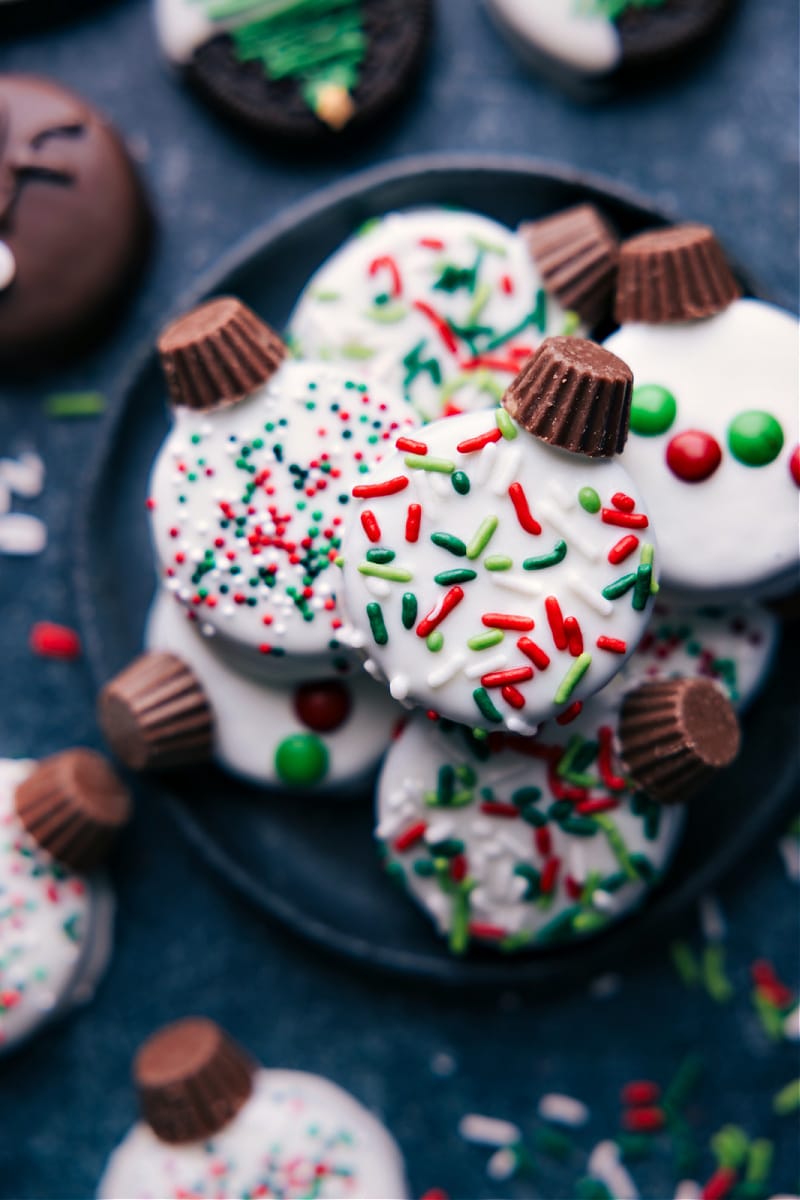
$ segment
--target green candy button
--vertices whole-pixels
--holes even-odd
[[[656,436],[666,432],[672,426],[677,414],[677,404],[674,396],[663,386],[655,384],[645,384],[634,389],[633,393],[630,420],[630,429],[641,436]]]
[[[328,768],[328,752],[323,742],[314,734],[295,734],[286,738],[278,745],[275,755],[275,766],[278,776],[282,782],[292,786],[312,785],[320,781],[326,775]]]
[[[758,410],[749,410],[738,415],[728,428],[728,444],[731,452],[736,459],[745,465],[756,467],[767,465],[775,460],[783,447],[784,435],[780,424],[770,413]]]

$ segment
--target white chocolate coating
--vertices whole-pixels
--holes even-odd
[[[91,998],[111,956],[114,906],[112,892],[102,877],[87,878],[55,862],[26,831],[15,812],[14,797],[17,788],[32,771],[36,763],[26,760],[0,760],[0,1054],[13,1048],[60,1013]]]
[[[798,582],[798,488],[791,475],[789,461],[798,443],[797,367],[798,353],[798,322],[794,316],[760,301],[739,299],[723,312],[704,321],[662,326],[626,325],[608,339],[606,346],[630,365],[637,386],[655,384],[667,388],[678,404],[673,426],[658,436],[641,436],[632,430],[621,459],[639,486],[645,489],[659,536],[663,582],[674,591],[731,601],[792,589]],[[777,419],[784,433],[783,449],[772,463],[754,468],[735,459],[728,446],[728,429],[734,418],[748,410],[764,410]],[[715,438],[722,452],[721,463],[710,477],[698,483],[682,482],[667,465],[666,452],[672,438],[686,430],[698,430]]]
[[[588,11],[582,0],[487,0],[489,6],[510,35],[535,51],[546,54],[573,70],[590,76],[610,74],[622,60],[622,44],[615,25],[604,16]]]
[[[773,662],[780,632],[780,622],[774,613],[759,605],[696,608],[679,604],[664,589],[657,598],[648,630],[634,653],[625,664],[621,676],[626,688],[656,679],[696,676],[713,679],[720,683],[735,706],[742,710],[752,701],[764,682]]]
[[[403,401],[368,388],[341,366],[285,361],[267,385],[236,404],[209,413],[177,409],[173,427],[156,459],[150,482],[151,527],[165,585],[196,618],[201,635],[218,638],[231,662],[275,680],[314,678],[336,672],[331,663],[342,655],[337,643],[340,621],[335,594],[338,573],[330,561],[338,554],[344,515],[353,504],[349,494],[365,468],[389,446],[391,436],[410,421]]]
[[[300,735],[313,738],[324,745],[327,756],[327,771],[313,784],[303,783],[303,791],[324,792],[356,784],[376,769],[391,739],[401,711],[381,687],[354,666],[333,681],[334,686],[347,692],[351,705],[343,723],[331,731],[314,731],[298,717],[295,705],[296,685],[270,683],[231,668],[218,651],[215,639],[203,638],[181,608],[170,595],[160,590],[150,611],[145,637],[147,649],[173,652],[190,667],[199,680],[213,707],[214,756],[221,766],[254,783],[273,788],[286,788],[276,764],[276,753],[285,739]]]
[[[324,1078],[296,1071],[260,1070],[255,1077],[253,1094],[236,1116],[222,1131],[203,1142],[176,1146],[162,1143],[145,1123],[135,1125],[112,1155],[98,1187],[98,1200],[172,1200],[189,1195],[210,1200],[220,1197],[279,1196],[289,1200],[315,1196],[322,1200],[401,1200],[409,1194],[400,1151],[384,1126],[348,1093]]]
[[[408,481],[393,495],[364,497],[350,516],[344,544],[344,603],[350,627],[343,635],[368,656],[368,670],[388,680],[393,697],[463,724],[524,734],[602,687],[616,674],[644,632],[649,614],[652,583],[628,589],[615,600],[602,593],[617,580],[650,574],[644,560],[654,554],[652,528],[628,475],[618,461],[586,458],[545,444],[508,419],[513,438],[502,437],[475,451],[458,451],[459,444],[498,431],[496,409],[436,421],[412,435],[430,449],[411,466],[402,449],[387,457],[366,477],[368,489],[390,480]],[[520,489],[540,532],[525,529],[513,499]],[[607,558],[623,536],[636,542],[625,562],[615,565]],[[411,543],[405,534],[410,505],[421,509],[418,538]],[[497,671],[523,671],[513,683],[519,694],[508,699]],[[576,636],[567,640],[549,614],[554,602],[568,629],[577,622]],[[588,512],[578,499],[582,489],[592,489],[599,511]],[[378,524],[377,542],[371,543],[362,523],[370,512]],[[525,624],[518,629],[496,622],[495,615],[522,617]],[[404,625],[403,595],[416,598],[415,612]],[[469,492],[459,495],[453,465],[469,479]],[[623,515],[612,498],[627,498],[636,512]],[[394,556],[386,567],[368,561],[386,550]],[[457,601],[441,620],[439,606],[447,597]],[[446,465],[453,474],[420,467],[430,462]],[[451,549],[441,544],[441,533],[457,539]],[[531,639],[549,661],[540,666]],[[604,648],[603,638],[614,639],[616,649]],[[487,694],[495,715],[484,712]],[[372,626],[384,621],[386,637]],[[578,658],[585,671],[575,680]]]
[[[200,0],[155,0],[154,17],[157,39],[166,58],[178,67],[190,62],[195,51],[236,22],[212,21]]]
[[[450,412],[474,410],[499,399],[524,360],[544,337],[579,328],[542,288],[542,281],[522,240],[504,226],[476,213],[435,209],[422,209],[388,214],[345,243],[312,277],[296,306],[288,328],[298,353],[304,357],[357,363],[373,379],[405,397],[423,422]],[[438,330],[430,312],[460,329],[483,327],[484,332],[475,334],[472,346],[464,336]],[[525,323],[536,311],[537,295],[543,321]],[[444,276],[447,266],[472,274]],[[515,336],[491,344],[516,328]],[[441,286],[442,282],[459,284],[451,291]],[[482,358],[491,366],[472,366]]]
[[[680,806],[660,806],[627,787],[614,749],[601,770],[598,749],[602,738],[613,741],[622,689],[616,684],[588,702],[579,716],[567,725],[548,724],[535,739],[511,739],[482,761],[460,728],[445,730],[418,713],[393,745],[383,767],[377,791],[377,836],[383,845],[389,870],[404,880],[408,893],[430,916],[454,953],[462,953],[473,940],[507,951],[548,946],[599,931],[640,903],[664,870],[678,840],[684,817]],[[616,786],[610,787],[602,777],[607,768]],[[567,754],[575,756],[572,772]]]

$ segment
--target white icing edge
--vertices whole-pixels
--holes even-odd
[[[622,43],[615,25],[604,17],[579,13],[577,0],[489,0],[497,15],[509,25],[513,33],[536,49],[550,55],[571,68],[587,74],[605,74],[615,70],[622,58]]]

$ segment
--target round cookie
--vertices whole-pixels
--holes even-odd
[[[0,363],[30,366],[80,350],[104,332],[119,303],[129,294],[133,280],[145,257],[150,223],[144,194],[126,150],[112,126],[76,94],[47,79],[21,75],[0,75]]]
[[[145,1119],[134,1126],[110,1157],[97,1191],[99,1200],[196,1197],[212,1199],[221,1196],[279,1196],[287,1200],[312,1196],[324,1200],[402,1200],[408,1193],[403,1162],[397,1145],[382,1124],[347,1092],[325,1078],[297,1071],[260,1069],[211,1021],[191,1017],[157,1033],[140,1051],[134,1068]]]
[[[639,321],[625,325],[604,344],[630,364],[636,380],[631,417],[631,431],[622,460],[639,487],[644,487],[659,534],[660,562],[664,583],[675,592],[725,601],[779,593],[798,585],[798,488],[800,484],[800,456],[798,452],[797,367],[798,323],[795,317],[763,302],[743,298],[703,320],[650,324]]]
[[[175,405],[173,426],[153,465],[148,502],[154,543],[165,587],[196,617],[199,634],[216,640],[231,665],[276,680],[315,679],[337,670],[332,663],[341,656],[339,633],[342,622],[336,599],[338,573],[332,564],[340,549],[344,517],[353,506],[351,489],[410,420],[402,400],[362,383],[359,376],[338,365],[280,360],[286,351],[274,334],[236,300],[214,301],[175,323],[161,339],[162,356]],[[268,362],[248,357],[257,351],[274,355]],[[260,337],[268,344],[268,351],[247,340]],[[195,364],[205,362],[207,377]]]
[[[218,651],[215,639],[205,639],[170,596],[162,591],[157,595],[146,626],[145,645],[149,651],[170,652],[188,666],[197,680],[212,710],[212,752],[219,765],[258,785],[273,788],[299,788],[312,793],[348,788],[348,795],[376,769],[390,741],[398,720],[398,709],[384,690],[349,663],[338,676],[297,684],[272,684],[232,669]]]
[[[684,58],[716,29],[730,9],[730,0],[487,0],[488,7],[498,26],[523,59],[554,82],[585,98],[601,95],[633,79],[652,74],[653,68]]]
[[[546,292],[526,242],[499,223],[475,213],[435,208],[393,213],[369,223],[322,265],[304,289],[289,323],[290,340],[299,356],[351,363],[406,399],[423,422],[455,412],[483,408],[499,399],[524,360],[546,335],[575,331],[579,323]]]
[[[578,338],[549,338],[510,390],[505,402],[543,432],[534,437],[502,408],[447,418],[397,440],[395,453],[383,460],[355,490],[359,508],[349,515],[344,547],[343,585],[349,641],[368,655],[367,669],[387,680],[393,697],[469,726],[531,734],[539,724],[603,687],[616,674],[644,632],[655,586],[653,530],[640,494],[621,465],[609,457],[588,457],[600,437],[608,454],[623,443],[631,376],[624,364]],[[576,431],[587,434],[587,452],[574,452]],[[564,416],[561,430],[546,430],[555,409]],[[526,408],[531,393],[542,412],[531,417]],[[580,375],[575,395],[563,383]],[[590,413],[577,412],[586,397]]]
[[[628,689],[648,680],[694,676],[715,680],[722,686],[737,709],[744,709],[759,691],[772,665],[780,633],[780,622],[774,614],[760,605],[742,605],[723,607],[688,607],[677,602],[662,589],[657,598],[649,627],[636,649],[623,668],[620,677]]]
[[[0,760],[0,1054],[13,1050],[50,1020],[91,999],[111,957],[114,909],[113,892],[103,875],[70,865],[69,861],[93,863],[106,847],[106,835],[128,817],[128,798],[101,759],[88,751],[74,750],[37,764],[27,760]],[[98,804],[108,807],[106,831],[95,829],[85,806],[96,809]]]
[[[319,0],[309,5],[306,0],[241,0],[223,5],[214,0],[155,0],[156,33],[163,53],[215,107],[260,135],[293,143],[338,144],[344,135],[356,135],[383,117],[387,110],[405,99],[424,58],[432,17],[432,0]]]

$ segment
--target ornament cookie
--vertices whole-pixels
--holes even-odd
[[[127,1200],[131,1197],[181,1198],[188,1195],[209,1200],[219,1196],[279,1196],[289,1200],[312,1196],[332,1200],[401,1200],[409,1194],[399,1148],[383,1125],[347,1092],[322,1077],[296,1071],[262,1069],[212,1021],[194,1016],[161,1029],[141,1047],[133,1067],[144,1120],[134,1126],[111,1155],[97,1192],[99,1200]]]
[[[124,788],[102,758],[90,750],[71,749],[39,762],[0,759],[0,1054],[13,1049],[44,1024],[91,998],[108,964],[112,946],[114,902],[109,884],[95,871],[130,812],[130,800]]]
[[[402,400],[367,387],[356,374],[333,364],[300,363],[285,359],[285,348],[277,335],[235,299],[213,300],[172,324],[159,343],[173,405],[173,424],[152,471],[148,502],[153,536],[164,585],[195,618],[200,636],[214,638],[232,665],[274,680],[315,679],[337,671],[332,661],[341,657],[339,631],[342,623],[336,600],[338,573],[332,562],[340,552],[344,518],[353,505],[351,489],[411,421]]]
[[[565,725],[548,724],[535,739],[495,735],[479,740],[465,729],[415,716],[390,750],[377,789],[377,833],[388,870],[432,919],[454,953],[462,953],[475,941],[509,952],[558,944],[600,931],[639,904],[664,873],[679,837],[684,817],[677,801],[690,798],[694,780],[704,780],[711,762],[729,761],[738,747],[738,731],[730,704],[708,680],[645,684],[641,691],[626,697],[617,682],[589,700],[576,718]],[[654,746],[643,747],[637,724],[637,701],[666,713]],[[649,696],[653,688],[686,688],[701,694],[687,705],[685,697]],[[623,727],[625,719],[632,731],[627,735],[639,774],[636,783],[620,758],[628,750]],[[642,790],[639,780],[647,780],[663,800]],[[652,764],[667,761],[671,771],[659,774]]]
[[[395,441],[396,449],[353,490],[359,506],[349,516],[344,546],[343,587],[349,626],[345,636],[368,656],[367,669],[388,681],[392,696],[465,725],[527,733],[602,687],[616,674],[644,632],[656,583],[653,529],[640,493],[613,455],[625,444],[632,378],[626,365],[594,344],[575,338],[549,338],[512,384],[501,408],[443,419]]]
[[[798,489],[800,482],[797,383],[798,322],[794,316],[761,301],[736,298],[738,290],[711,231],[699,226],[683,226],[633,239],[622,247],[616,309],[623,326],[604,344],[630,364],[636,380],[631,413],[631,431],[622,460],[639,486],[645,488],[659,536],[660,560],[664,583],[677,593],[729,601],[789,591],[798,583]]]
[[[429,35],[432,11],[432,0],[309,0],[238,0],[221,4],[216,0],[155,0],[156,31],[163,53],[213,106],[262,136],[296,142],[336,144],[346,134],[355,135],[384,116],[388,109],[404,100],[423,61]]]
[[[23,75],[0,75],[0,363],[27,366],[82,350],[100,334],[129,290],[147,249],[150,222],[142,188],[121,139],[110,124],[76,94],[47,79]]]
[[[145,635],[146,654],[105,687],[99,702],[99,720],[107,740],[119,757],[134,769],[190,765],[213,757],[219,765],[261,787],[299,789],[315,794],[347,788],[348,795],[376,769],[392,737],[399,711],[386,692],[352,664],[344,661],[339,675],[300,683],[272,683],[232,669],[218,649],[216,639],[204,638],[173,598],[161,590],[153,603]]]
[[[391,213],[368,224],[319,268],[305,289],[288,324],[293,345],[300,356],[350,363],[398,394],[402,394],[423,422],[456,412],[482,408],[499,399],[520,366],[546,335],[573,331],[578,324],[545,289],[526,241],[500,224],[476,213],[439,209]]]
[[[490,13],[517,53],[550,80],[585,99],[602,96],[634,79],[641,80],[655,68],[683,58],[712,34],[730,9],[730,0],[486,0]]]

